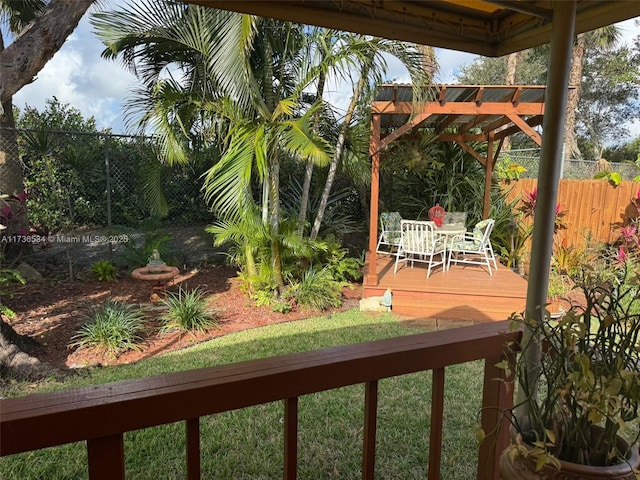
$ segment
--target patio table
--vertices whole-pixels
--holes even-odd
[[[443,255],[446,260],[447,251],[450,247],[450,243],[455,236],[466,233],[466,228],[463,226],[451,224],[445,224],[440,227],[436,227],[435,230],[436,235],[443,237],[444,241],[444,250]],[[443,271],[446,271],[447,267],[446,261],[443,267]]]

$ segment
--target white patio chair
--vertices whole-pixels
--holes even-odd
[[[489,274],[492,275],[491,262],[497,271],[497,265],[491,244],[490,237],[495,221],[494,219],[486,219],[477,223],[473,229],[473,231],[453,237],[449,246],[448,267],[449,269],[452,262],[457,263],[484,265],[488,267]]]
[[[389,254],[393,254],[392,249],[394,247],[398,248],[400,244],[401,236],[400,226],[402,219],[398,212],[383,212],[380,216],[381,231],[376,249],[376,253]],[[384,245],[388,246],[389,250],[381,250],[381,245]]]
[[[432,268],[441,264],[444,270],[446,258],[445,251],[445,244],[444,239],[436,235],[434,222],[427,221],[401,220],[401,239],[396,258],[394,270],[394,275],[397,271],[399,262],[402,261],[418,262],[428,263],[427,278],[429,278]],[[440,259],[435,259],[433,258],[440,255]]]

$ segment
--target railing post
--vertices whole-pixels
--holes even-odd
[[[284,469],[283,476],[284,480],[297,480],[297,444],[298,422],[298,397],[293,397],[285,400],[284,425]]]
[[[486,435],[479,448],[477,480],[500,480],[499,463],[500,454],[509,445],[509,420],[513,403],[513,384],[515,368],[515,357],[512,353],[504,356],[485,359],[484,379],[481,420],[481,426]],[[505,360],[509,362],[511,368],[508,372],[496,365]]]
[[[186,438],[187,460],[187,480],[200,480],[201,476],[201,462],[200,439],[200,425],[199,418],[200,417],[186,420]]]
[[[431,417],[429,457],[428,476],[428,480],[438,480],[440,475],[442,440],[444,401],[445,368],[437,368],[432,370],[432,394]]]
[[[87,440],[88,463],[89,480],[125,480],[123,434],[117,434],[112,436],[90,439]]]
[[[362,473],[363,480],[374,480],[376,448],[376,440],[378,392],[378,380],[370,381],[365,384],[364,431]]]

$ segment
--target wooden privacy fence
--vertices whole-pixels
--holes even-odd
[[[567,228],[556,233],[556,241],[564,241],[566,245],[581,248],[593,243],[611,243],[620,235],[620,227],[627,223],[629,218],[636,218],[637,212],[630,200],[637,197],[640,186],[640,182],[623,181],[620,185],[614,186],[605,180],[584,180],[562,179],[559,184],[558,201],[562,211],[566,212],[565,221]],[[508,199],[522,198],[525,194],[534,190],[537,185],[537,179],[521,179],[504,186],[508,191]]]

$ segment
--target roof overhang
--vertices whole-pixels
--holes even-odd
[[[336,29],[463,51],[486,56],[497,57],[550,42],[553,1],[546,0],[319,0],[183,0],[189,3],[198,4],[221,9]],[[576,34],[632,18],[640,15],[640,0],[578,0],[575,27]]]

